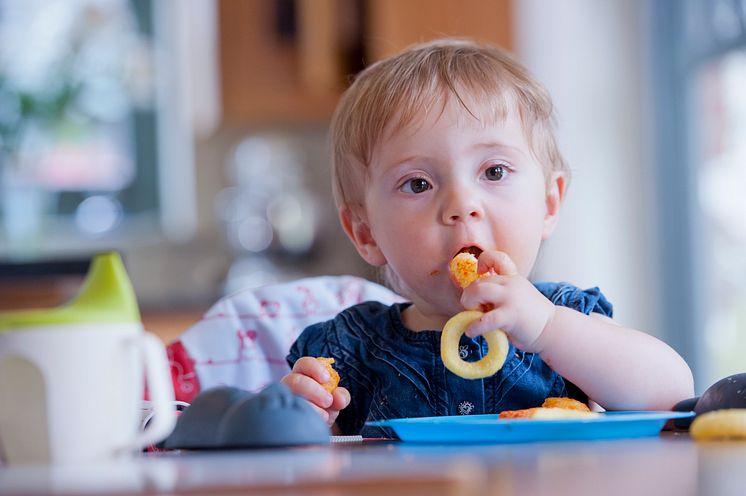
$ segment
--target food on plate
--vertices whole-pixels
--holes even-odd
[[[461,359],[459,352],[459,346],[460,338],[471,323],[483,315],[481,311],[472,310],[458,313],[446,322],[441,335],[441,357],[446,368],[458,376],[469,379],[477,379],[493,375],[503,366],[509,350],[507,335],[499,329],[484,334],[488,347],[488,354],[476,362],[467,362]],[[462,251],[451,260],[449,266],[450,274],[463,289],[480,277],[477,272],[477,258],[473,253]]]
[[[541,407],[550,408],[560,408],[590,412],[589,406],[584,403],[574,399],[566,397],[547,397]]]
[[[525,409],[504,411],[499,414],[499,419],[567,419],[588,418],[598,416],[598,413],[591,412],[587,405],[579,401],[570,398],[562,397],[551,397],[546,399],[541,407],[537,407]]]
[[[746,409],[736,408],[728,409],[715,410],[700,414],[695,418],[690,427],[689,431],[692,438],[698,441],[704,441],[726,439],[733,439],[746,440]]]
[[[499,414],[499,419],[516,419],[520,418],[527,419],[570,419],[589,418],[598,416],[599,414],[595,412],[587,412],[576,410],[560,408],[554,408],[537,407],[522,410],[504,411]]]
[[[315,357],[318,361],[325,365],[331,379],[321,386],[331,394],[337,387],[340,381],[340,377],[338,373],[331,365],[335,362],[335,358],[321,357]]]

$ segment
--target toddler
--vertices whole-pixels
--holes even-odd
[[[333,186],[341,224],[359,253],[369,264],[382,268],[389,284],[410,302],[389,306],[369,301],[344,310],[332,320],[307,327],[294,344],[287,359],[293,370],[282,381],[316,407],[336,433],[378,436],[381,430],[364,425],[366,421],[392,418],[491,413],[540,406],[547,396],[567,396],[611,410],[665,410],[694,393],[690,368],[673,349],[648,334],[621,326],[612,320],[612,306],[597,288],[583,290],[566,283],[532,283],[529,278],[541,244],[554,230],[570,175],[553,136],[554,117],[551,100],[545,90],[515,61],[498,48],[465,41],[445,39],[414,46],[361,72],[342,98],[332,122]],[[458,348],[462,359],[476,362],[488,352],[481,334],[499,328],[506,332],[511,343],[507,361],[494,376],[478,380],[462,379],[446,369],[440,357],[440,334],[447,319],[465,309],[491,309],[469,327]],[[478,254],[479,273],[489,273],[463,290],[448,277],[449,260],[463,250]],[[332,357],[341,378],[340,386],[330,394],[322,386],[329,374],[315,356]]]

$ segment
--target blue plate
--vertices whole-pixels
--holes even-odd
[[[512,443],[546,441],[611,439],[657,436],[667,420],[694,416],[693,412],[649,411],[641,412],[613,412],[603,413],[596,417],[577,419],[499,419],[497,414],[465,416],[451,416],[393,419],[367,422],[368,426],[390,427],[402,441],[436,443]]]

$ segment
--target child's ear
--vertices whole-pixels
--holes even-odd
[[[374,266],[381,266],[386,264],[386,260],[372,235],[363,206],[357,205],[344,205],[339,208],[339,215],[340,221],[345,232],[352,242],[360,255],[366,262]]]
[[[546,195],[546,212],[544,220],[544,227],[542,235],[542,239],[548,239],[554,230],[558,221],[560,208],[564,197],[567,184],[565,172],[560,171],[553,171],[550,176],[547,182]]]

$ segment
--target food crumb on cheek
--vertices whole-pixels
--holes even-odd
[[[486,313],[494,309],[494,305],[490,303],[483,303],[481,304],[480,305],[480,311],[483,311],[481,312]]]
[[[436,276],[440,274],[441,272],[440,270],[436,269],[429,274],[432,276]]]

